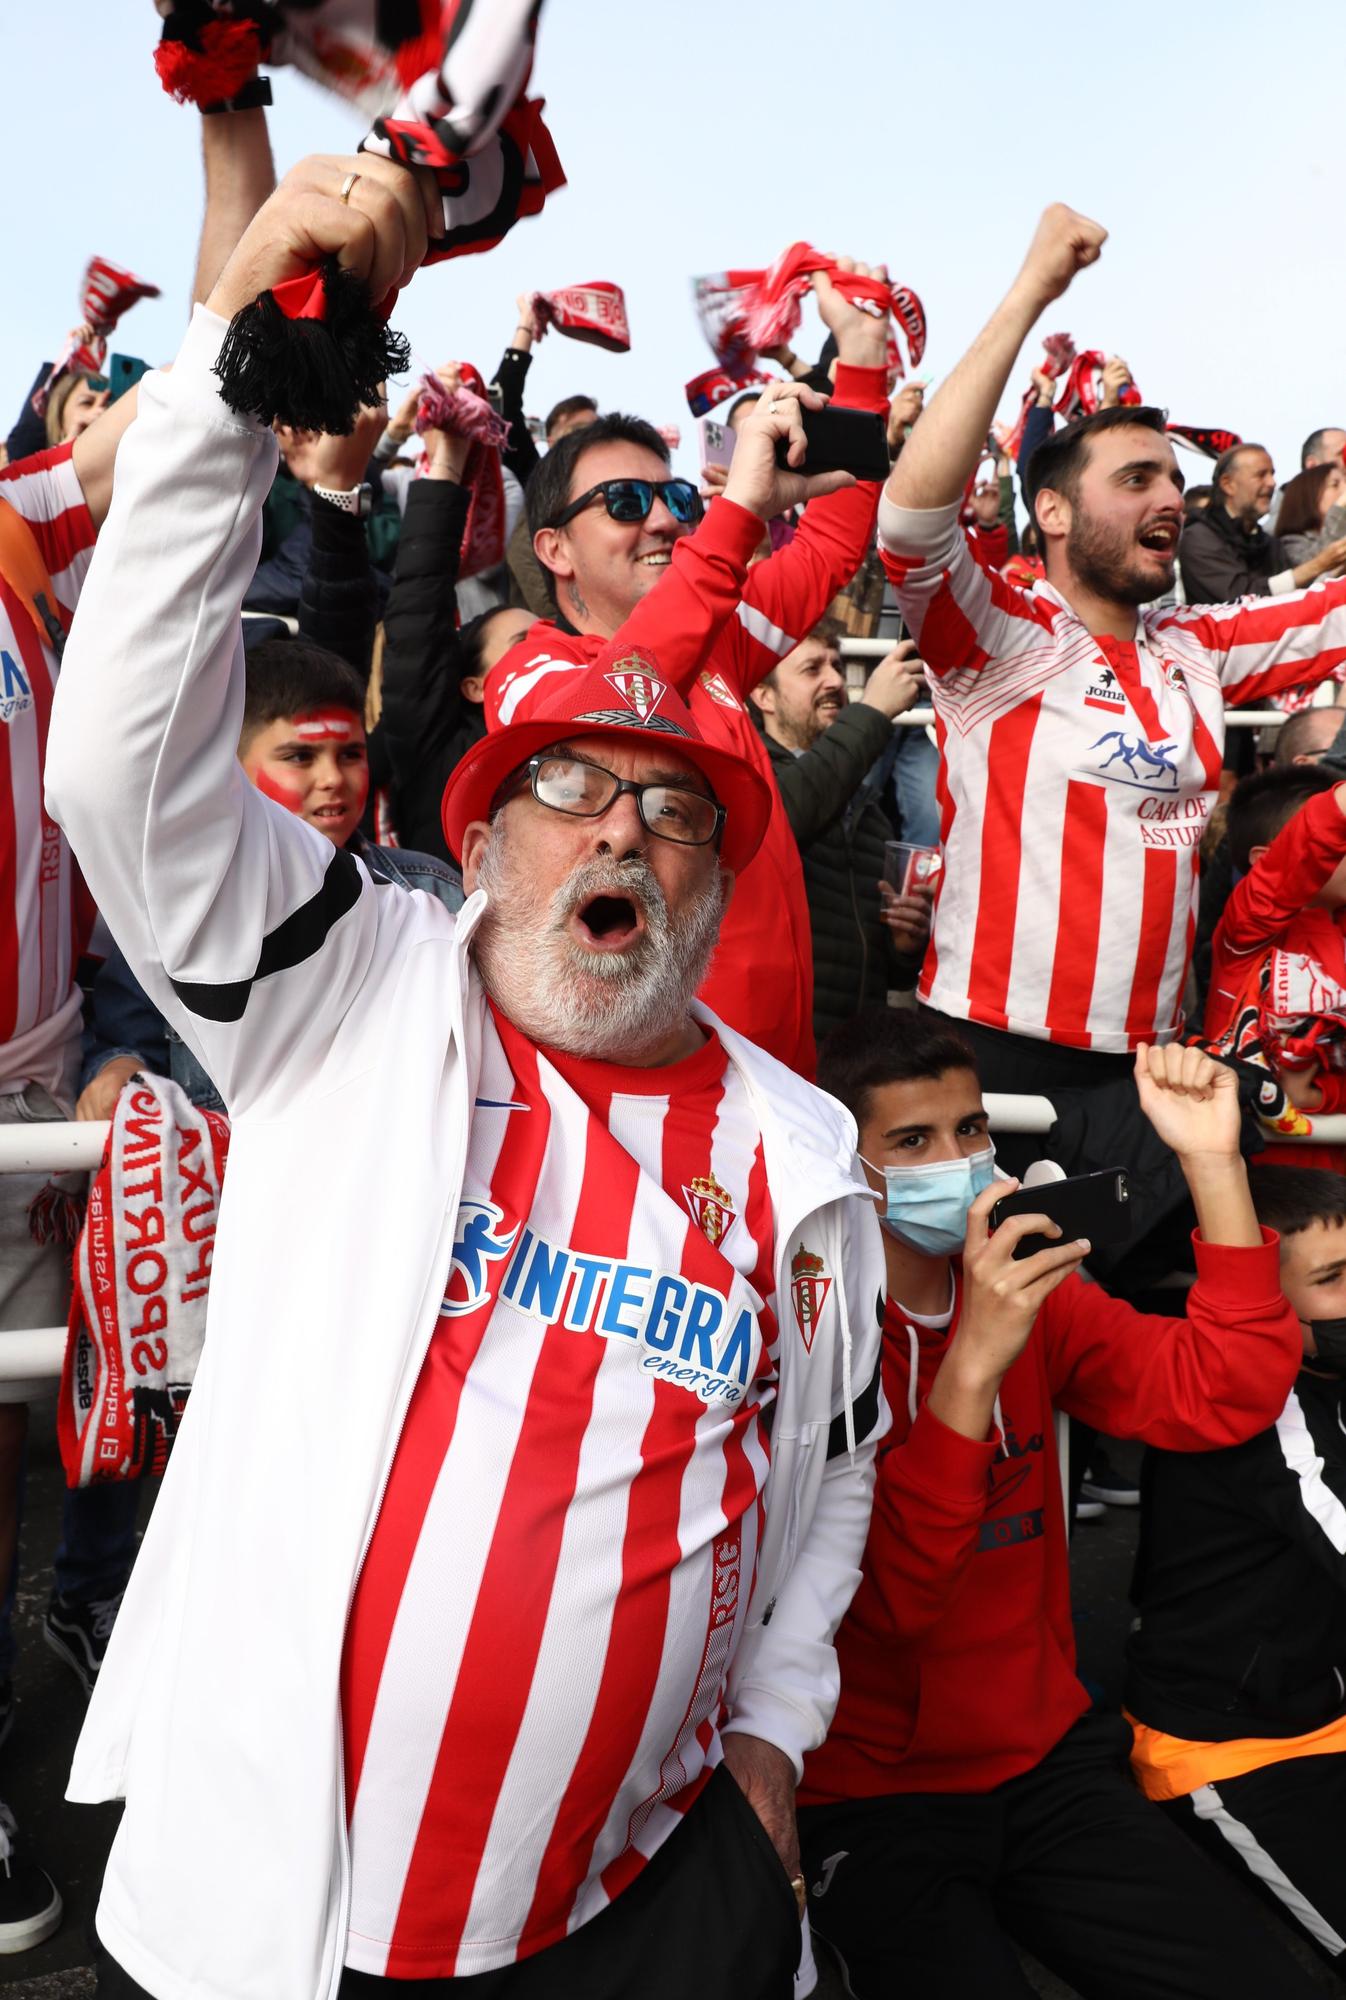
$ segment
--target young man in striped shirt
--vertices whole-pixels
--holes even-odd
[[[919,998],[964,1025],[988,1088],[1036,1091],[1123,1077],[1140,1042],[1162,1045],[1178,1034],[1195,920],[1199,840],[1218,791],[1226,703],[1256,703],[1284,687],[1320,680],[1346,659],[1346,579],[1270,600],[1156,611],[1149,606],[1170,588],[1183,517],[1182,480],[1160,411],[1123,406],[1071,424],[1037,449],[1028,473],[1047,577],[1027,591],[980,567],[958,525],[959,504],[1020,348],[1038,317],[1102,251],[1105,230],[1060,204],[1045,211],[1020,273],[990,321],[922,415],[888,481],[879,516],[880,545],[905,618],[930,671],[942,757],[940,800],[946,861]]]
[[[171,374],[148,376],[52,719],[48,788],[130,966],[217,1083],[233,1121],[228,1193],[216,1240],[206,1357],[93,1699],[70,1794],[127,1799],[98,1909],[108,1991],[172,2000],[345,2000],[400,1991],[488,2000],[787,2000],[800,1947],[794,1784],[837,1696],[833,1632],[857,1584],[884,1408],[876,1310],[883,1267],[872,1200],[853,1168],[854,1125],[837,1106],[693,1003],[734,884],[764,839],[773,795],[750,760],[705,738],[678,692],[704,639],[733,618],[764,522],[818,488],[774,459],[778,440],[802,458],[799,393],[760,405],[743,427],[727,492],[675,561],[687,621],[656,649],[607,648],[466,753],[444,794],[444,831],[471,893],[461,913],[386,884],[242,778],[235,758],[244,679],[238,617],[277,451],[267,427],[225,406],[213,368],[233,313],[322,254],[339,255],[381,296],[420,264],[428,229],[415,176],[368,156],[305,161],[259,214],[194,323]]]

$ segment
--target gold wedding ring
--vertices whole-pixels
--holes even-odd
[[[357,172],[349,172],[342,183],[338,198],[343,205],[349,205],[350,195],[355,185],[362,176]]]

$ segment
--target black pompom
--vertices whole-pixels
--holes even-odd
[[[410,365],[409,343],[376,316],[363,280],[331,261],[322,270],[326,315],[321,319],[288,319],[269,290],[233,317],[215,368],[226,403],[268,424],[280,422],[299,429],[346,435],[353,430],[361,406],[379,402],[387,376],[404,373]]]

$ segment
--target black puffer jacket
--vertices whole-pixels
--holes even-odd
[[[394,816],[402,844],[424,853],[448,859],[440,818],[440,803],[447,779],[464,753],[486,733],[482,705],[464,699],[460,684],[462,665],[457,642],[455,590],[471,492],[453,481],[426,478],[411,483],[392,588],[385,613],[381,729],[392,767]]]
[[[914,986],[919,962],[898,958],[880,914],[879,881],[883,872],[885,842],[896,837],[892,825],[864,780],[891,740],[892,724],[877,708],[856,702],[845,709],[809,750],[799,755],[767,737],[773,772],[801,855],[813,936],[814,995],[813,1026],[818,1039],[867,1004],[883,1004],[889,987]]]

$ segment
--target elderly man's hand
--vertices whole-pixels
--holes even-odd
[[[792,1885],[800,1878],[801,1866],[795,1808],[796,1779],[792,1762],[779,1748],[753,1735],[731,1732],[723,1737],[724,1762],[763,1825]]]
[[[370,154],[357,157],[311,156],[289,172],[249,225],[207,299],[208,308],[228,320],[262,293],[332,257],[364,280],[375,302],[409,280],[424,259],[432,230],[442,228],[442,210],[433,178],[426,170],[410,170]],[[348,176],[356,176],[345,202],[340,195]]]
[[[738,424],[736,444],[724,490],[725,496],[766,521],[805,501],[832,493],[856,483],[850,472],[834,472],[810,477],[795,469],[804,461],[806,445],[800,410],[825,408],[827,399],[802,383],[772,383]],[[784,469],[776,464],[777,440],[787,440],[789,463]]]

